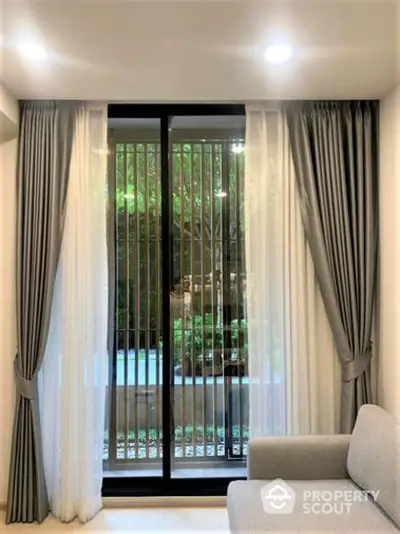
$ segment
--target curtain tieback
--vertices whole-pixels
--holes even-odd
[[[355,359],[345,363],[342,367],[342,378],[343,382],[349,382],[354,380],[361,375],[367,369],[372,357],[372,345],[370,344],[366,350],[362,355]]]
[[[19,359],[15,358],[14,363],[14,372],[16,387],[17,394],[27,399],[32,400],[38,397],[38,391],[37,374],[34,374],[32,380],[28,380],[21,375],[19,368],[18,360]]]

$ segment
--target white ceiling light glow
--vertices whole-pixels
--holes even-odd
[[[265,53],[265,58],[268,62],[273,63],[281,63],[289,60],[292,56],[292,48],[288,45],[274,45],[268,47]]]
[[[46,60],[47,56],[46,49],[38,43],[30,42],[25,41],[18,44],[18,50],[21,55],[30,60],[40,62]]]

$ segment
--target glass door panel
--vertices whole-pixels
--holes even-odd
[[[161,191],[160,168],[160,119],[110,120],[109,129],[110,163],[109,168],[109,192],[111,225],[115,228],[114,242],[115,272],[115,305],[114,350],[110,357],[110,373],[107,387],[109,405],[104,455],[106,476],[132,475],[137,476],[162,475],[162,368],[163,362],[161,301],[162,297],[161,266]]]
[[[187,114],[187,106],[115,106],[116,115],[109,119],[109,163],[108,176],[110,272],[110,287],[115,286],[114,310],[110,319],[113,343],[109,356],[110,370],[107,388],[108,410],[104,445],[105,495],[193,494],[225,494],[229,480],[245,476],[249,421],[244,223],[244,141],[245,119],[243,106],[192,106],[199,116]],[[129,113],[133,118],[123,118],[120,109]]]
[[[191,117],[185,116],[172,118],[170,139],[171,153],[170,175],[172,191],[171,205],[172,235],[172,290],[170,295],[171,327],[172,436],[171,451],[172,477],[236,476],[232,470],[243,469],[248,437],[248,397],[245,290],[243,189],[244,169],[244,116],[225,116]]]

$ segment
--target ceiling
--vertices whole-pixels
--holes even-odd
[[[183,0],[179,1],[91,0],[0,0],[0,32],[1,44],[0,80],[17,98],[91,99],[113,101],[149,102],[182,101],[235,101],[277,99],[307,99],[380,98],[400,81],[400,1],[394,0],[280,0],[275,2],[259,0]],[[35,64],[19,56],[16,47],[21,37],[42,41],[50,55],[42,64]],[[266,45],[280,41],[291,43],[294,53],[290,62],[278,65],[267,64],[263,56]]]

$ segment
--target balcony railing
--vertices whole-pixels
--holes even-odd
[[[174,285],[169,297],[171,308],[171,407],[162,407],[163,343],[162,338],[161,219],[160,144],[150,137],[142,136],[141,140],[113,139],[111,143],[113,162],[110,179],[115,205],[114,221],[116,230],[116,286],[115,349],[108,387],[109,414],[104,449],[104,458],[109,466],[147,466],[159,463],[162,457],[162,409],[170,409],[172,426],[172,456],[176,464],[214,462],[222,463],[234,458],[243,458],[247,453],[248,431],[248,406],[246,292],[244,257],[243,192],[244,161],[237,144],[228,140],[207,138],[201,141],[188,139],[173,140],[172,155],[172,242]]]

